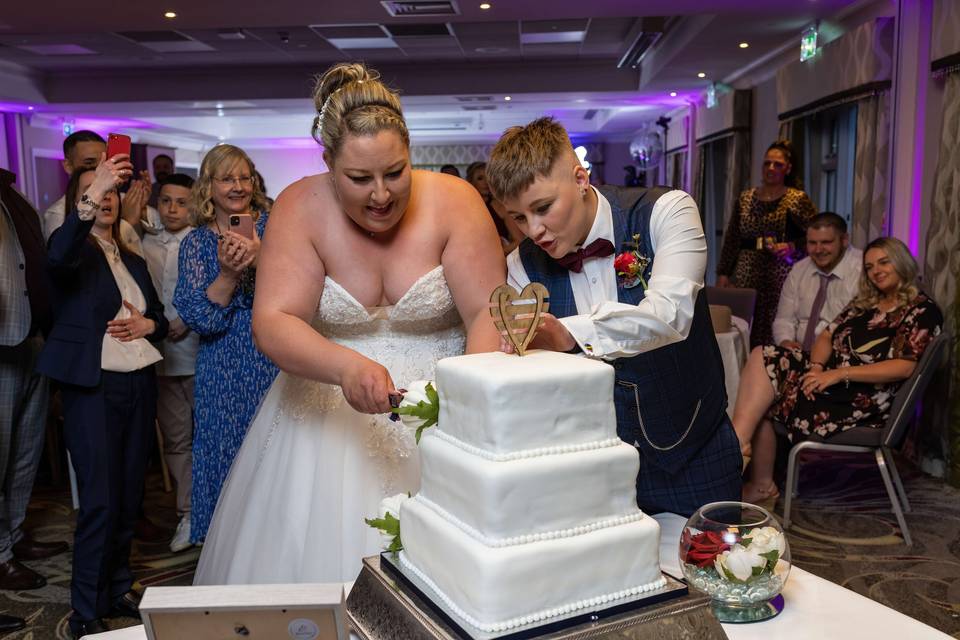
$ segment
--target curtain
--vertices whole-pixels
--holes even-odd
[[[749,131],[738,130],[733,133],[697,146],[698,154],[698,165],[692,194],[699,207],[708,249],[707,282],[713,284],[726,224],[741,192],[749,186],[751,154]]]
[[[926,241],[923,288],[938,304],[944,313],[945,329],[955,337],[960,335],[960,302],[958,298],[958,279],[960,275],[960,154],[956,151],[960,143],[960,70],[946,75],[943,101],[944,111],[938,162],[935,172],[932,203]],[[950,365],[946,372],[940,372],[932,381],[921,422],[920,457],[933,457],[941,452],[945,453],[948,461],[947,477],[951,483],[960,487],[960,371],[956,365],[960,360],[960,344],[954,342],[950,351]]]
[[[665,185],[682,190],[684,187],[687,152],[684,150],[678,150],[667,155],[667,172]]]
[[[877,95],[872,95],[857,102],[857,121],[854,194],[854,202],[850,241],[854,246],[862,247],[875,238],[885,234],[887,229],[887,196],[889,176],[888,166],[890,135],[889,108],[889,94],[885,92]]]

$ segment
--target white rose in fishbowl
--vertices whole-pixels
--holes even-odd
[[[740,581],[745,582],[761,570],[767,563],[766,559],[751,550],[739,544],[734,544],[732,548],[719,554],[714,561],[714,565],[720,577],[728,579],[732,577]]]
[[[777,551],[777,558],[782,557],[786,546],[785,538],[783,534],[775,528],[767,526],[755,529],[754,528],[744,540],[749,541],[748,547],[750,551],[762,556],[773,551]]]

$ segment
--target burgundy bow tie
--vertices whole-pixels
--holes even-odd
[[[607,239],[600,238],[595,240],[586,246],[557,259],[558,263],[569,270],[578,273],[582,271],[584,260],[597,257],[606,257],[611,255],[615,252],[614,245]]]

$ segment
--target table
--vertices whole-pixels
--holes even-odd
[[[715,333],[723,362],[725,383],[728,400],[727,411],[731,418],[739,387],[740,373],[746,361],[748,355],[749,333],[749,326],[746,320],[735,316],[730,318],[733,327],[730,331]]]
[[[881,604],[794,566],[783,591],[786,607],[778,617],[761,623],[744,625],[724,624],[724,629],[730,640],[807,640],[811,639],[870,640],[893,638],[900,640],[949,640],[949,636]],[[682,575],[679,568],[678,545],[685,518],[672,514],[660,514],[654,517],[661,526],[660,562],[663,570],[672,575]],[[98,640],[146,640],[146,635],[142,625],[90,636]]]

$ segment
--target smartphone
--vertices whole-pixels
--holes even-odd
[[[107,146],[107,159],[113,158],[115,155],[122,154],[129,156],[131,152],[131,139],[128,135],[120,134],[110,133],[108,137]]]
[[[231,214],[229,217],[229,226],[231,231],[249,239],[253,239],[254,226],[253,217],[249,214]]]

